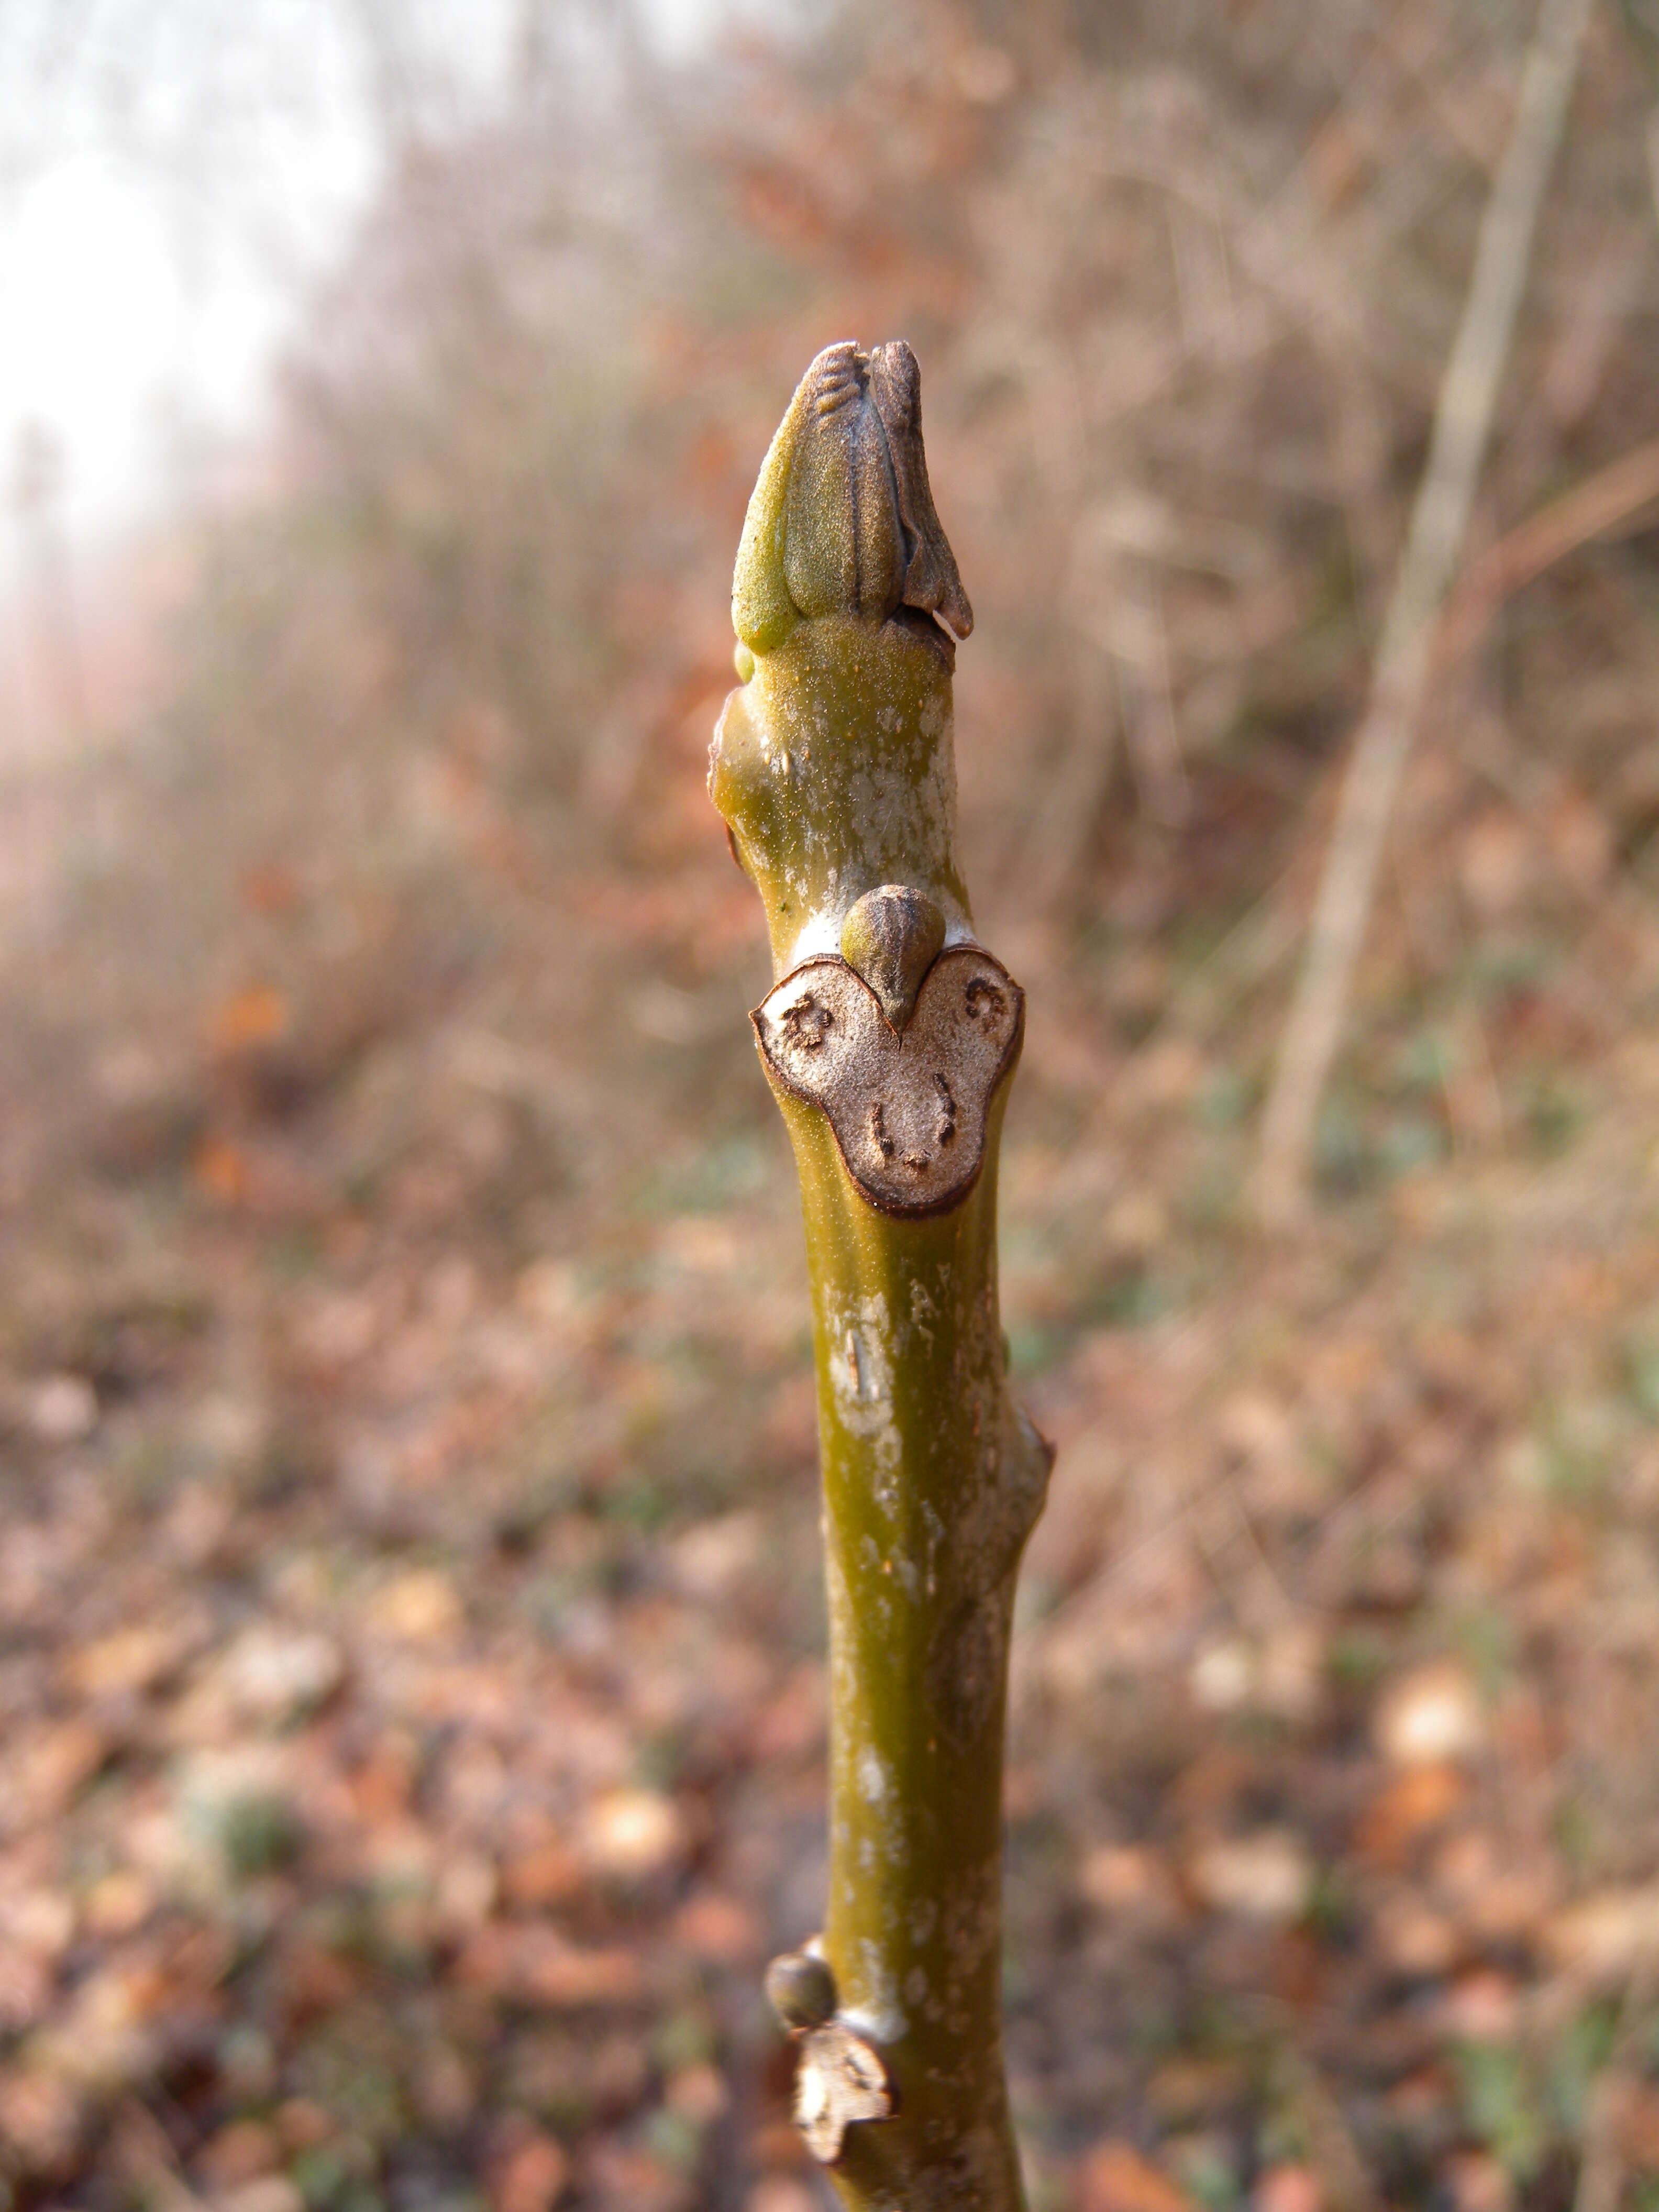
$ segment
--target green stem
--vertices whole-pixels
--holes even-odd
[[[710,790],[767,907],[779,982],[756,1018],[763,1063],[793,1138],[801,1185],[813,1301],[830,1613],[832,1790],[829,1910],[821,1946],[834,1985],[817,2009],[787,2015],[834,2103],[848,2051],[885,2084],[811,2142],[855,2212],[1018,2212],[1023,2202],[1002,2066],[1000,1925],[1003,1725],[1013,1588],[1022,1547],[1042,1506],[1051,1454],[1006,1392],[994,1254],[997,1147],[1021,1024],[1018,988],[978,949],[956,862],[950,643],[930,618],[936,607],[963,630],[972,621],[926,486],[914,365],[907,349],[837,349],[812,364],[769,455],[746,526],[733,601],[749,680],[726,702],[711,762]]]

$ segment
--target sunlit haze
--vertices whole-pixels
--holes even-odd
[[[385,142],[375,86],[352,12],[315,0],[296,8],[231,11],[212,0],[182,0],[165,24],[136,7],[106,9],[84,35],[94,52],[66,64],[42,0],[0,58],[0,452],[10,489],[23,437],[40,433],[52,456],[61,515],[74,541],[86,546],[204,485],[221,458],[256,433],[273,365],[312,286],[338,257],[374,188]],[[428,82],[441,78],[451,102],[486,101],[498,84],[507,52],[508,0],[465,9],[432,0],[399,21],[398,33]],[[725,11],[720,0],[652,0],[643,13],[665,47],[684,50]],[[111,118],[106,88],[125,70],[132,73]]]

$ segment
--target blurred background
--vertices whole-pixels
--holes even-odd
[[[921,356],[936,497],[980,619],[956,684],[966,862],[981,933],[1028,987],[1030,1028],[1004,1152],[1005,1308],[1020,1388],[1061,1456],[1022,1583],[1012,1723],[1006,1974],[1014,2087],[1037,2212],[1608,2212],[1659,2205],[1659,510],[1631,495],[1516,566],[1437,664],[1320,1120],[1310,1223],[1265,1237],[1244,1195],[1334,803],[1533,16],[1521,0],[811,0],[734,9],[684,0],[9,0],[0,33],[0,2201],[100,2212],[812,2212],[759,1966],[814,1927],[823,1890],[824,1691],[808,1314],[793,1169],[744,1019],[769,981],[761,916],[702,793],[707,740],[730,677],[729,575],[748,491],[795,380],[823,343],[903,335]],[[1475,508],[1473,561],[1659,435],[1659,12],[1630,0],[1593,16]]]

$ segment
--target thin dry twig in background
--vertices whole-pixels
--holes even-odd
[[[1431,668],[1436,674],[1449,667],[1471,647],[1504,601],[1570,553],[1628,523],[1659,497],[1659,440],[1648,441],[1595,472],[1506,532],[1469,568],[1449,600],[1435,641]]]
[[[1341,1031],[1352,972],[1369,921],[1381,853],[1430,676],[1441,608],[1456,569],[1530,255],[1536,218],[1565,120],[1591,0],[1545,0],[1523,69],[1515,125],[1482,220],[1471,282],[1457,335],[1440,387],[1431,447],[1374,660],[1370,705],[1353,744],[1310,930],[1309,939],[1264,1117],[1255,1200],[1267,1226],[1287,1226],[1305,1211],[1309,1160],[1320,1103]]]

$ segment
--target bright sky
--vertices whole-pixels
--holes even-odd
[[[204,453],[257,428],[273,358],[293,326],[306,290],[338,253],[374,188],[379,152],[374,66],[361,32],[373,10],[339,0],[106,0],[70,12],[57,0],[18,0],[0,24],[0,493],[9,497],[22,427],[46,428],[63,457],[62,511],[73,544],[88,546],[191,488]],[[488,99],[504,65],[513,0],[392,0],[385,15],[416,92],[441,82],[447,101]],[[670,49],[694,46],[732,0],[644,0],[653,33]],[[56,27],[71,14],[81,26],[70,52]]]
[[[9,469],[21,425],[36,422],[50,432],[63,457],[64,501],[77,536],[128,519],[179,486],[191,430],[245,426],[255,412],[263,373],[292,314],[292,286],[232,234],[216,241],[212,266],[193,270],[161,198],[115,160],[87,152],[54,164],[24,191],[0,238],[0,299],[6,339],[0,354],[0,432]],[[309,229],[320,246],[329,210],[314,177],[307,180]],[[341,179],[336,195],[349,209],[361,180]]]

